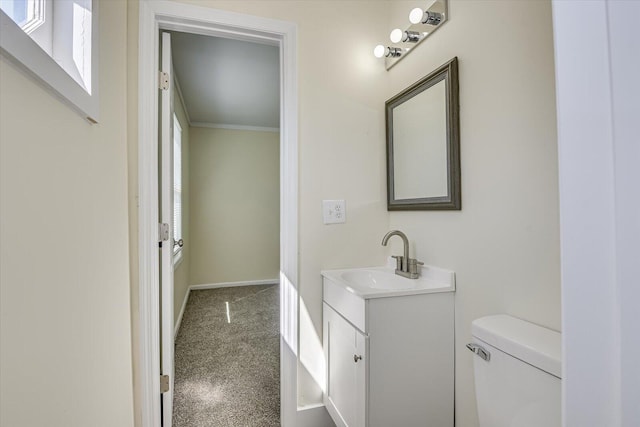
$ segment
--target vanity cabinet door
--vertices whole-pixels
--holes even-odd
[[[342,421],[344,427],[365,427],[365,409],[366,389],[365,385],[366,363],[366,339],[363,334],[327,305],[323,304],[325,353],[327,360],[327,391],[325,395],[325,404],[339,426]]]

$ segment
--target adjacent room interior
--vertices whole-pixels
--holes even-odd
[[[214,425],[280,425],[279,283],[280,223],[279,48],[272,45],[174,31],[170,33],[173,70],[173,167],[175,372],[173,402],[173,427],[191,427]]]

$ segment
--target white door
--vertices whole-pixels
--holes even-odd
[[[160,140],[160,168],[159,177],[160,223],[168,224],[168,239],[162,242],[160,252],[160,262],[161,330],[160,334],[161,342],[161,375],[169,375],[169,390],[162,394],[162,427],[171,427],[174,377],[174,358],[173,273],[173,182],[172,139],[173,97],[173,85],[170,34],[162,32],[161,37],[161,73],[161,87],[164,82],[161,95],[160,111],[161,115]]]

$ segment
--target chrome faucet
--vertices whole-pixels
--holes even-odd
[[[395,274],[412,279],[417,279],[419,276],[418,265],[422,265],[425,263],[409,257],[409,242],[407,236],[402,232],[398,230],[392,230],[385,235],[382,240],[382,245],[386,246],[390,237],[394,236],[398,236],[403,240],[404,252],[404,256],[391,256],[396,259],[396,265]]]

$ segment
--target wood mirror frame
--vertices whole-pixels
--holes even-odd
[[[451,60],[389,100],[385,104],[387,164],[387,207],[388,211],[403,210],[461,210],[461,187],[459,120],[459,97],[457,57]],[[426,194],[422,197],[408,198],[396,198],[394,171],[394,109],[409,101],[442,81],[444,82],[445,101],[446,139],[446,195],[430,195]],[[425,128],[424,137],[425,145],[428,141],[428,134]],[[418,171],[407,173],[417,175]]]

